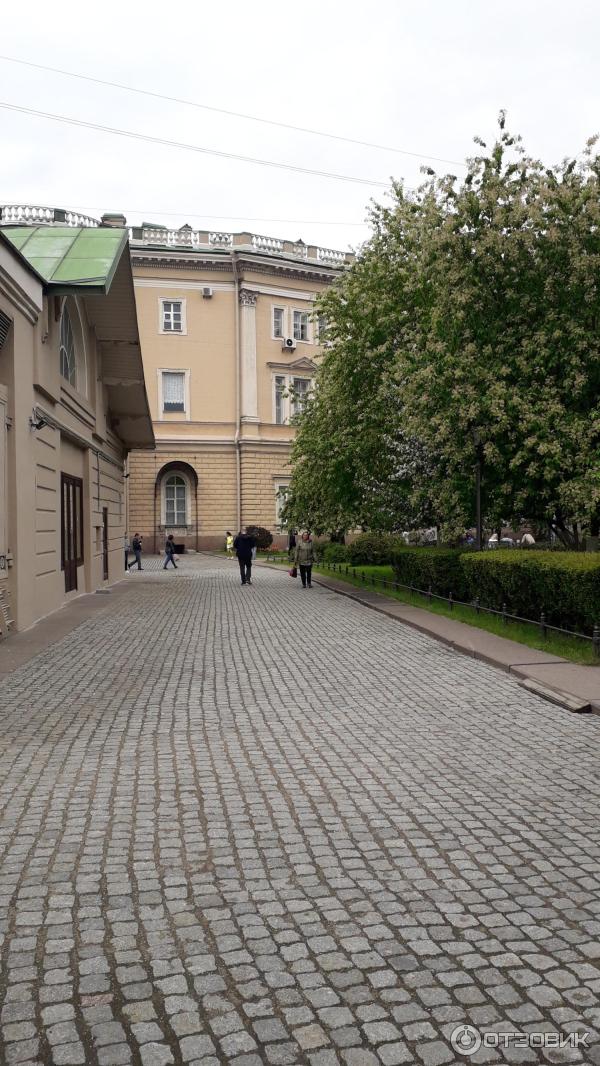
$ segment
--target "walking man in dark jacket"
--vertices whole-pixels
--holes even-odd
[[[138,532],[136,533],[133,538],[131,546],[135,557],[133,562],[129,566],[130,571],[137,561],[138,570],[142,570],[141,562],[142,546],[142,539]]]
[[[234,548],[236,552],[240,569],[241,585],[251,585],[252,557],[252,551],[256,544],[255,538],[249,534],[246,527],[245,532],[239,532],[234,541]]]

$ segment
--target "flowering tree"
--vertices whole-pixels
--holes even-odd
[[[434,520],[455,532],[473,519],[473,469],[477,441],[482,452],[484,504],[487,523],[526,518],[553,526],[566,543],[577,538],[577,522],[597,532],[600,515],[600,161],[591,140],[579,162],[571,160],[549,169],[525,154],[519,139],[505,131],[503,114],[496,143],[468,161],[466,178],[430,176],[414,194],[395,184],[390,205],[372,207],[373,236],[336,287],[323,298],[319,312],[327,317],[329,343],[313,400],[299,423],[290,508],[323,529],[361,525],[385,529]]]

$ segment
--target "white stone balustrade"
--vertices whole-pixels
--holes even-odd
[[[1,205],[0,210],[0,220],[5,224],[46,225],[59,225],[93,227],[97,227],[99,222],[89,216],[76,212],[31,205]]]
[[[234,236],[232,233],[218,232],[210,232],[208,235],[208,243],[214,247],[232,247],[234,242]]]
[[[269,253],[282,253],[284,250],[284,243],[282,240],[260,235],[252,235],[252,246],[257,250]]]

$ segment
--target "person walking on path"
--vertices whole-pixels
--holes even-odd
[[[296,546],[296,535],[293,529],[289,531],[288,542],[288,557],[291,562]]]
[[[130,571],[137,561],[138,570],[142,570],[141,562],[142,546],[142,538],[137,532],[133,538],[131,548],[134,554],[134,561],[128,566]]]
[[[296,544],[294,559],[295,564],[299,566],[301,579],[303,588],[312,588],[312,566],[314,562],[314,548],[308,532],[304,532],[300,541]]]
[[[256,543],[254,537],[248,533],[247,527],[244,532],[239,532],[235,538],[234,545],[239,564],[241,580],[241,585],[252,584],[251,576],[252,568],[253,549]]]
[[[174,535],[169,533],[165,546],[165,557],[163,567],[166,571],[169,562],[176,568],[178,568],[174,560],[175,552]]]
[[[231,532],[227,530],[226,535],[226,549],[228,558],[233,559],[234,538]]]

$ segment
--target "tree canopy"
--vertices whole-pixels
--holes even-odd
[[[434,521],[453,533],[473,522],[473,469],[478,441],[483,458],[483,499],[487,523],[528,520],[552,524],[568,540],[577,521],[597,530],[600,512],[600,159],[591,139],[580,157],[549,168],[526,154],[519,138],[508,133],[501,113],[497,139],[490,149],[478,138],[479,154],[468,160],[465,178],[429,174],[416,192],[394,184],[390,203],[371,207],[372,236],[340,280],[321,299],[318,314],[326,319],[326,346],[313,395],[299,419],[287,516],[320,531],[364,527],[389,531]]]

